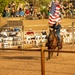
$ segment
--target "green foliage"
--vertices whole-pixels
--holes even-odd
[[[40,13],[44,13],[47,14],[47,10],[46,6],[41,6],[40,11],[42,12]]]
[[[8,4],[8,3],[13,1],[15,0],[0,0],[0,13],[2,13],[4,9]],[[21,0],[17,0],[15,1],[20,1]]]
[[[4,9],[5,6],[7,6],[8,0],[0,0],[0,13],[2,13]]]
[[[40,0],[40,4],[46,6],[49,4],[51,0]]]

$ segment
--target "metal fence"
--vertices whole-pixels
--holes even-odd
[[[64,26],[62,28],[60,33],[63,37],[63,43],[65,44],[69,44],[74,45],[75,41],[75,37],[74,39],[75,35],[75,22],[72,22],[72,25]]]

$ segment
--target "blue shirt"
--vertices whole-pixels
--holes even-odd
[[[25,12],[24,14],[24,11],[23,11],[19,12],[20,17],[21,16],[24,16]]]

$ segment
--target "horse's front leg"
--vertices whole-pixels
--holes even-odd
[[[47,60],[48,60],[53,56],[53,52],[48,51],[48,56]],[[48,49],[51,50],[53,49]]]
[[[50,51],[48,51],[48,59],[50,59]],[[49,50],[50,50],[50,49],[49,48]]]
[[[53,52],[51,52],[50,55],[51,58],[53,56]],[[53,51],[55,49],[50,49]]]
[[[57,57],[59,54],[59,50],[62,49],[62,40],[61,43],[58,44],[58,48]]]
[[[50,58],[50,51],[48,51],[48,55],[47,60],[51,59]],[[48,50],[50,50],[49,48]]]
[[[58,57],[60,48],[58,45],[58,50],[57,55]]]

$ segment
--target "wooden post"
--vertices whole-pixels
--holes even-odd
[[[46,48],[42,47],[41,52],[41,75],[45,75],[45,58],[44,49]]]
[[[74,22],[72,22],[72,46],[74,46]]]
[[[22,23],[22,47],[24,50],[24,27]]]

